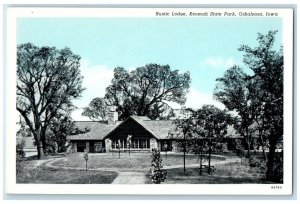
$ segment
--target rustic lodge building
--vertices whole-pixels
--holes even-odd
[[[99,122],[93,121],[77,121],[76,126],[83,130],[88,131],[85,133],[66,137],[71,144],[72,152],[82,152],[87,149],[91,152],[96,152],[125,151],[149,151],[153,148],[157,148],[162,151],[177,151],[176,143],[169,137],[169,131],[175,126],[172,120],[152,120],[145,116],[131,116],[123,121],[118,121],[118,114],[115,110],[111,110],[108,114],[108,120]]]

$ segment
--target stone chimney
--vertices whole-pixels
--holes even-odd
[[[109,109],[109,111],[107,115],[108,125],[114,125],[118,119],[118,114],[116,110],[116,106],[110,106]]]

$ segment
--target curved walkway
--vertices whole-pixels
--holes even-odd
[[[139,170],[128,169],[105,168],[104,168],[100,168],[91,168],[88,170],[99,171],[113,171],[118,173],[118,175],[112,183],[113,184],[144,184],[148,182],[149,180],[147,173],[147,169],[137,169]],[[73,167],[64,167],[52,165],[56,162],[65,158],[52,158],[54,159],[46,160],[47,161],[41,163],[43,166],[54,169],[75,170],[85,170],[85,168]],[[220,156],[221,157],[225,158],[225,160],[212,161],[211,165],[222,164],[231,163],[240,161],[240,158],[236,157]],[[181,168],[184,166],[182,165],[173,165],[171,166],[164,166],[164,169],[168,169]],[[188,168],[195,168],[199,167],[199,164],[190,164],[185,166]]]

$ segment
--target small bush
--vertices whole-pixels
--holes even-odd
[[[24,168],[23,161],[21,158],[17,157],[16,160],[16,171],[17,175],[22,172],[23,168]]]
[[[156,149],[153,149],[152,152],[152,158],[150,174],[150,178],[151,178],[153,183],[158,184],[164,182],[167,177],[167,173],[164,169],[163,171],[162,159],[160,153],[161,152]]]
[[[274,166],[274,181],[279,183],[283,183],[283,151],[276,154],[275,153]]]
[[[164,170],[160,169],[156,170],[155,170],[151,173],[150,178],[151,178],[153,183],[158,184],[159,184],[165,181],[167,174],[168,173]]]
[[[249,162],[249,166],[257,171],[255,172],[260,174],[261,173],[263,173],[263,175],[266,171],[266,164],[265,160],[255,157],[250,157]]]
[[[26,153],[25,152],[23,149],[25,144],[25,140],[22,138],[17,140],[16,149],[16,154],[17,158],[24,158]]]

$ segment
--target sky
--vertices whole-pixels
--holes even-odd
[[[210,17],[190,18],[66,18],[50,18],[18,18],[17,23],[17,44],[30,42],[38,46],[53,46],[59,49],[69,47],[72,52],[81,56],[81,72],[84,77],[83,85],[86,89],[82,95],[81,99],[73,102],[79,108],[72,114],[73,120],[89,120],[81,114],[82,108],[87,107],[92,98],[104,96],[106,87],[110,84],[113,74],[113,69],[118,66],[123,67],[128,70],[151,63],[155,63],[163,65],[169,64],[172,69],[178,69],[181,73],[189,71],[192,79],[190,90],[187,96],[186,107],[199,108],[205,104],[213,104],[220,108],[224,108],[223,104],[213,100],[213,93],[216,83],[216,79],[223,76],[224,72],[233,65],[243,66],[243,53],[238,51],[239,45],[245,44],[254,47],[258,46],[256,39],[258,33],[266,34],[269,30],[278,30],[276,38],[275,49],[279,49],[282,44],[282,22],[281,18],[246,17],[224,18]],[[169,103],[175,108],[179,108],[179,104]]]

